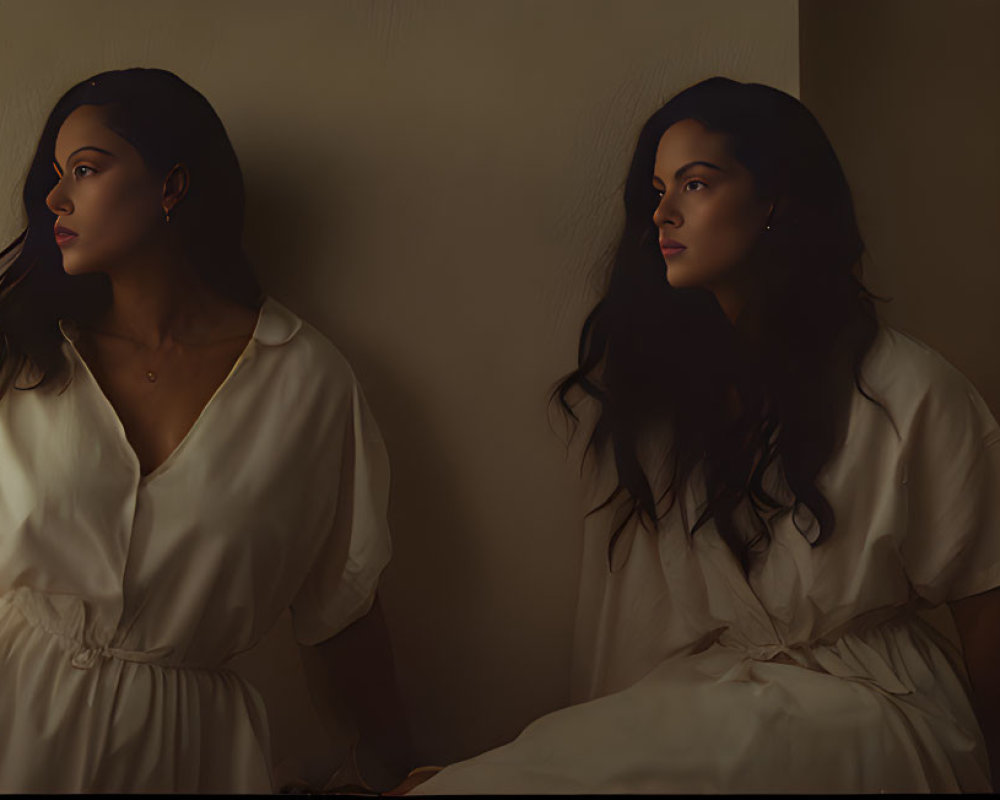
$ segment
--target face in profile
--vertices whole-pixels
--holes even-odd
[[[162,236],[165,224],[163,179],[153,175],[136,149],[104,124],[100,106],[85,105],[77,108],[66,119],[59,130],[55,146],[53,167],[60,179],[46,198],[46,205],[57,215],[53,234],[62,252],[64,270],[71,275],[99,271],[109,272],[137,258]]]
[[[672,124],[664,133],[657,148],[652,184],[660,199],[652,218],[659,231],[660,248],[665,260],[667,281],[674,287],[700,287],[713,291],[726,312],[740,294],[741,284],[746,277],[742,269],[752,248],[767,224],[772,205],[758,196],[751,173],[731,155],[726,134],[711,131],[695,120],[685,119]]]

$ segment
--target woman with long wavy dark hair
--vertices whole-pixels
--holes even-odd
[[[341,773],[345,783],[393,785],[409,765],[408,745],[376,588],[391,550],[386,521],[388,466],[384,445],[351,368],[329,340],[261,291],[242,248],[244,197],[240,166],[221,122],[205,97],[170,72],[130,68],[96,75],[70,88],[48,116],[23,189],[27,228],[0,256],[0,677],[0,790],[18,792],[271,792],[272,784],[267,719],[259,694],[225,665],[230,656],[251,648],[290,606],[321,716],[355,713],[360,739],[355,753],[361,766]]]
[[[554,397],[573,421],[586,422],[596,508],[587,525],[576,646],[574,706],[541,718],[508,745],[444,769],[415,792],[838,792],[989,790],[1000,752],[1000,431],[973,386],[934,351],[881,324],[859,274],[863,248],[845,175],[820,125],[798,100],[770,87],[713,77],[681,92],[652,115],[642,129],[624,188],[625,226],[612,260],[607,290],[583,324],[578,367],[559,384]],[[948,603],[964,648],[963,655],[917,611]]]

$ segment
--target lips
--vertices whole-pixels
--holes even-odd
[[[77,238],[77,233],[57,223],[54,227],[54,234],[56,243],[58,246],[62,246],[71,242]]]
[[[660,248],[665,256],[669,256],[676,255],[685,250],[686,246],[672,239],[660,240]]]

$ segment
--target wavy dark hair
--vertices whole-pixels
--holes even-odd
[[[0,254],[0,266],[7,266],[0,279],[0,397],[27,366],[36,377],[29,389],[51,382],[64,368],[58,320],[87,321],[99,316],[111,304],[110,283],[104,274],[69,275],[62,269],[62,258],[53,236],[54,215],[45,200],[57,181],[53,168],[55,141],[61,125],[73,110],[84,105],[101,106],[105,124],[134,147],[152,172],[165,176],[178,163],[185,165],[190,175],[188,194],[171,212],[171,226],[186,258],[190,259],[207,285],[220,295],[252,309],[260,306],[263,296],[243,248],[244,184],[238,160],[222,123],[205,97],[171,72],[158,69],[135,68],[101,73],[72,86],[58,101],[46,121],[22,190],[27,226]]]
[[[828,539],[835,526],[835,512],[816,484],[818,475],[840,443],[854,389],[881,406],[861,385],[860,367],[879,330],[874,298],[860,281],[863,246],[848,185],[832,146],[814,116],[794,97],[768,86],[714,76],[678,93],[648,119],[640,133],[624,188],[625,224],[612,257],[606,292],[586,318],[579,341],[578,367],[559,382],[552,395],[575,428],[580,423],[568,396],[588,396],[597,402],[597,416],[584,453],[600,457],[610,444],[617,473],[616,489],[594,511],[619,500],[625,513],[615,519],[608,548],[609,567],[616,541],[633,517],[655,528],[697,473],[704,482],[706,501],[693,525],[683,518],[692,536],[710,519],[746,571],[771,540],[765,515],[782,509],[791,513],[800,532],[815,546]],[[748,256],[756,285],[734,325],[708,290],[669,286],[652,216],[659,201],[651,185],[656,150],[662,134],[674,123],[687,118],[726,135],[732,155],[751,172],[758,194],[775,204],[769,230],[763,231]],[[660,425],[671,433],[661,455],[667,486],[657,498],[639,452],[639,443]],[[790,494],[782,501],[766,488],[764,477],[773,463]],[[801,507],[807,508],[818,527],[798,523]]]

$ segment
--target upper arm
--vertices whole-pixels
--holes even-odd
[[[973,688],[976,710],[984,729],[995,734],[1000,728],[1000,648],[1000,587],[953,602],[950,606],[961,641],[966,665]]]
[[[304,666],[309,680],[326,683],[332,692],[364,692],[363,688],[373,681],[378,682],[384,678],[386,669],[392,670],[391,642],[388,629],[377,593],[370,610],[333,636],[314,645],[301,645]]]
[[[952,602],[950,605],[961,640],[962,646],[967,655],[993,652],[1000,653],[1000,587]]]
[[[369,610],[337,633],[314,645],[302,645],[302,647],[330,655],[338,660],[347,656],[357,656],[365,652],[372,646],[380,642],[383,636],[387,637],[387,629],[379,597],[377,590]]]

